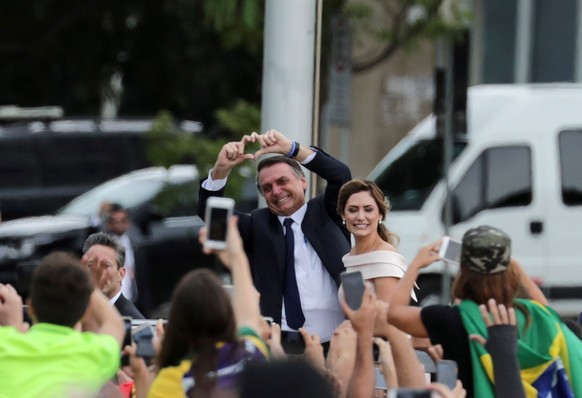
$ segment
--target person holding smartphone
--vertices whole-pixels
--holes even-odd
[[[352,234],[355,244],[351,249],[342,259],[347,272],[360,271],[364,279],[373,283],[376,295],[382,301],[389,302],[393,290],[399,279],[403,277],[407,267],[404,257],[396,250],[397,238],[382,222],[385,218],[391,205],[375,182],[358,179],[353,179],[343,185],[339,192],[337,212],[342,218],[347,230]],[[416,300],[415,293],[411,291],[412,298]]]
[[[487,304],[491,298],[509,310],[514,307],[518,332],[518,358],[522,380],[528,390],[538,392],[540,396],[563,396],[556,393],[556,389],[573,387],[574,396],[582,396],[582,342],[561,321],[556,313],[547,306],[547,301],[540,290],[523,271],[517,262],[511,258],[511,238],[499,229],[489,226],[481,226],[467,230],[462,239],[460,268],[452,287],[452,297],[456,302],[455,306],[443,305],[433,305],[422,308],[409,306],[408,293],[421,270],[439,259],[440,241],[421,248],[393,292],[389,309],[389,321],[402,330],[416,337],[430,337],[433,344],[443,345],[444,358],[456,361],[458,365],[458,376],[467,391],[467,397],[479,396],[484,398],[495,396],[495,381],[490,376],[493,372],[489,355],[484,347],[476,341],[469,340],[470,333],[488,337],[487,324],[482,318],[479,306]],[[523,298],[525,294],[525,287],[529,292],[528,298]],[[567,373],[570,381],[563,376]]]
[[[351,179],[351,172],[346,165],[317,148],[306,146],[290,139],[278,131],[270,130],[263,134],[253,133],[244,137],[239,141],[225,144],[207,178],[202,181],[199,196],[198,215],[204,219],[207,199],[212,196],[223,196],[227,178],[231,170],[245,161],[259,159],[262,155],[273,154],[278,155],[261,159],[258,165],[257,186],[268,207],[255,210],[250,214],[239,214],[238,226],[252,266],[254,284],[260,293],[261,312],[281,325],[283,332],[282,343],[285,348],[294,339],[299,340],[299,328],[303,327],[311,334],[318,334],[324,344],[329,341],[335,329],[345,318],[339,304],[337,293],[340,282],[340,274],[345,271],[340,258],[350,250],[349,234],[335,211],[339,189],[343,184]],[[324,193],[310,200],[306,200],[307,180],[301,166],[317,174],[327,182]],[[256,153],[244,152],[249,143],[259,143],[261,147]]]
[[[185,397],[235,396],[239,378],[245,366],[251,362],[265,362],[269,357],[269,351],[259,332],[264,321],[260,313],[258,303],[258,295],[252,283],[249,265],[237,227],[237,217],[232,217],[228,220],[226,249],[212,249],[205,245],[208,231],[204,227],[200,233],[200,240],[206,253],[215,253],[232,274],[234,289],[232,300],[223,288],[220,279],[209,269],[199,269],[191,271],[182,278],[173,292],[168,321],[158,357],[156,362],[160,369],[152,383],[147,397]]]

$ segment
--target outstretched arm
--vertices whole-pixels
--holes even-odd
[[[431,244],[420,249],[417,255],[410,264],[404,276],[398,282],[392,293],[389,309],[389,322],[401,330],[416,337],[428,337],[428,333],[422,322],[420,314],[421,308],[410,306],[410,293],[421,269],[429,265],[439,259],[438,254],[438,250],[440,245],[440,241]]]
[[[238,217],[233,215],[228,221],[227,246],[226,250],[217,250],[203,249],[207,254],[214,252],[222,262],[231,272],[233,281],[234,289],[233,305],[237,323],[237,326],[248,326],[258,332],[260,329],[262,320],[259,305],[259,294],[253,284],[250,271],[248,259],[244,251],[243,244],[237,225]],[[199,241],[203,246],[206,239],[206,228],[201,228]]]
[[[340,299],[341,306],[357,334],[357,344],[356,359],[352,379],[349,388],[349,396],[353,398],[358,398],[363,397],[367,398],[373,396],[374,388],[374,376],[372,344],[373,340],[374,324],[378,312],[376,304],[376,298],[369,284],[366,283],[366,287],[363,296],[361,305],[359,309],[355,311],[348,306],[344,299]]]

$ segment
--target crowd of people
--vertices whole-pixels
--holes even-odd
[[[238,214],[229,218],[225,249],[205,249],[206,253],[216,255],[232,275],[234,290],[229,294],[213,271],[197,268],[183,277],[173,292],[168,319],[156,322],[151,353],[146,355],[139,341],[123,340],[127,332],[122,317],[144,318],[132,303],[136,289],[132,289],[133,263],[128,265],[126,245],[121,239],[128,217],[122,208],[110,207],[109,231],[92,234],[85,243],[81,260],[60,251],[46,256],[34,273],[27,306],[32,325],[24,322],[22,299],[10,285],[0,285],[0,397],[387,397],[484,397],[582,397],[582,346],[576,326],[567,327],[550,307],[542,292],[511,255],[511,238],[496,228],[484,226],[468,230],[463,237],[459,272],[453,283],[451,305],[415,306],[418,273],[439,258],[440,240],[421,248],[409,264],[397,250],[398,237],[384,225],[391,205],[374,182],[352,178],[350,168],[318,148],[302,145],[271,129],[265,133],[245,135],[240,141],[225,144],[208,176],[201,181],[198,213],[204,218],[208,198],[223,195],[231,170],[249,160],[258,160],[257,187],[268,205],[249,214]],[[357,306],[346,304],[350,286],[342,286],[342,273],[361,273],[363,290]],[[306,201],[307,180],[303,168],[314,172],[327,182],[324,193]],[[444,378],[444,363],[459,371],[451,378]],[[259,151],[249,154],[248,145],[258,143]],[[206,229],[201,229],[200,244],[206,243]]]

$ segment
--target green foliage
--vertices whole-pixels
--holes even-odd
[[[205,176],[213,166],[220,150],[227,141],[223,139],[212,140],[199,134],[193,134],[182,131],[178,128],[175,120],[170,112],[162,111],[157,115],[148,134],[147,154],[150,162],[155,165],[168,167],[174,164],[187,163],[192,163],[196,165],[201,176]],[[255,169],[253,164],[249,163],[248,167],[240,167],[230,175],[225,194],[237,200],[242,198],[244,184],[254,181]],[[250,147],[247,151],[252,152],[259,148]]]
[[[221,36],[224,45],[228,48],[243,46],[253,53],[260,53],[262,42],[264,0],[208,0],[204,2],[204,8],[205,20]]]
[[[239,99],[232,108],[222,108],[216,111],[216,118],[221,125],[229,131],[229,136],[236,140],[240,139],[241,136],[253,132],[260,132],[261,113],[259,107],[242,99]]]
[[[344,11],[351,19],[354,30],[354,42],[358,45],[365,45],[370,49],[368,54],[360,54],[357,59],[353,61],[353,72],[365,71],[393,55],[399,49],[409,50],[416,48],[421,41],[428,39],[432,40],[447,35],[455,39],[462,37],[461,31],[465,28],[471,15],[460,0],[377,0],[363,1],[359,0],[345,6]]]

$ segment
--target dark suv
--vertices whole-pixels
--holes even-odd
[[[7,220],[36,215],[52,213],[74,198],[101,183],[130,171],[152,166],[147,157],[147,134],[152,128],[154,119],[130,119],[64,118],[63,119],[12,123],[8,125],[0,125],[0,205],[3,219]],[[191,121],[182,121],[171,127],[173,134],[194,134],[202,131],[202,124]]]
[[[24,218],[0,223],[0,282],[13,284],[21,294],[26,295],[32,272],[44,255],[55,250],[70,251],[80,255],[83,243],[89,234],[95,231],[90,222],[91,217],[96,215],[103,200],[120,204],[129,210],[133,225],[129,232],[135,247],[136,273],[139,296],[137,305],[146,316],[155,316],[155,308],[169,300],[173,288],[182,275],[193,268],[204,267],[219,268],[214,256],[204,255],[198,242],[198,231],[204,222],[196,215],[198,183],[198,171],[194,165],[176,165],[167,169],[160,167],[148,168],[132,172],[104,183],[71,201],[54,215]]]

